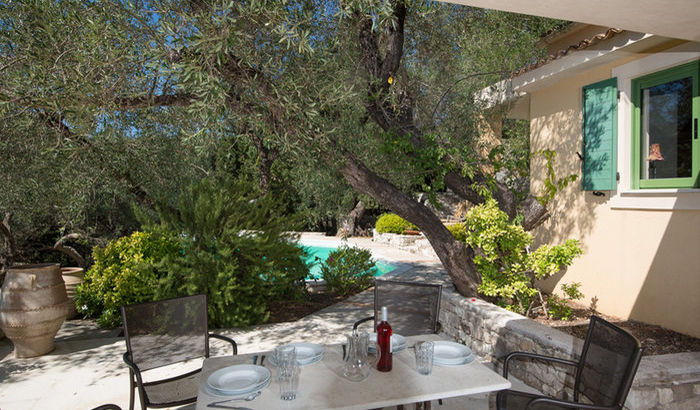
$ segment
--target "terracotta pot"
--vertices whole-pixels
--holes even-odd
[[[15,356],[19,358],[33,357],[45,354],[54,349],[54,338],[66,317],[69,306],[65,285],[58,264],[41,264],[37,265],[23,265],[8,269],[1,292],[2,296],[0,303],[0,327],[15,346]]]
[[[406,230],[402,233],[405,235],[411,235],[415,236],[416,235],[420,235],[421,233],[420,231],[416,230]]]
[[[77,310],[75,304],[75,291],[78,285],[84,282],[84,269],[77,267],[63,267],[61,270],[61,274],[65,283],[67,295],[70,302],[67,319],[72,319],[77,316]]]

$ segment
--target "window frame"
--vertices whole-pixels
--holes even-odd
[[[636,78],[631,79],[631,89],[632,93],[631,104],[632,111],[631,148],[631,175],[632,189],[694,188],[700,187],[700,138],[696,138],[698,123],[698,117],[700,117],[700,95],[699,91],[700,73],[700,60],[695,60]],[[691,139],[692,172],[690,177],[678,178],[664,178],[643,180],[640,175],[641,171],[641,90],[647,88],[687,77],[692,77]]]

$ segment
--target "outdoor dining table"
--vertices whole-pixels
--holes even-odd
[[[302,367],[296,400],[281,401],[275,368],[267,361],[263,363],[272,373],[271,382],[253,401],[240,400],[221,403],[222,406],[239,407],[253,410],[262,409],[370,409],[490,392],[511,388],[511,383],[489,368],[475,360],[467,364],[456,366],[433,366],[432,375],[421,375],[416,370],[413,348],[393,353],[393,369],[389,372],[380,372],[373,368],[368,378],[360,382],[353,382],[343,377],[343,345],[326,345],[324,349],[324,355],[321,361]],[[269,355],[269,351],[233,356],[207,358],[203,363],[196,409],[209,410],[208,404],[222,401],[228,398],[210,394],[206,387],[207,377],[218,369],[237,364],[252,364],[254,355]],[[432,340],[444,340],[440,336],[432,334],[407,337],[408,346],[413,346],[417,341]]]

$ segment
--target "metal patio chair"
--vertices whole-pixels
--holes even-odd
[[[353,330],[357,330],[362,323],[373,320],[373,330],[377,326],[381,317],[381,306],[388,307],[389,321],[393,332],[405,336],[437,333],[439,329],[439,313],[442,290],[442,285],[414,282],[375,279],[374,296],[374,315],[356,321],[353,325]],[[416,403],[416,409],[430,409],[430,402]],[[401,405],[396,409],[403,410],[405,406]],[[441,405],[442,400],[438,400]]]
[[[134,408],[135,392],[138,388],[141,408],[161,408],[194,403],[197,397],[201,368],[182,374],[164,379],[144,382],[142,372],[194,359],[209,357],[209,338],[213,337],[230,343],[233,349],[233,355],[237,354],[237,345],[232,339],[208,332],[207,317],[207,295],[190,296],[125,306],[121,308],[127,352],[122,357],[129,368],[130,378],[130,410]]]
[[[641,348],[638,340],[624,330],[596,316],[592,316],[580,359],[576,361],[523,352],[514,352],[507,355],[504,364],[503,376],[507,379],[510,360],[518,358],[525,358],[552,362],[567,366],[576,371],[573,389],[573,401],[563,400],[511,390],[505,390],[497,393],[497,406],[499,410],[532,409],[571,409],[604,410],[622,409],[637,370],[641,357]]]
[[[439,329],[439,313],[442,289],[442,285],[425,283],[388,280],[375,280],[374,295],[374,316],[366,317],[355,322],[353,326],[354,331],[362,323],[373,320],[375,329],[381,317],[381,306],[387,306],[389,315],[389,322],[394,332],[404,336],[437,333]]]

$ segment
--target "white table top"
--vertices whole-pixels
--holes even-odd
[[[264,364],[272,373],[271,384],[262,391],[261,395],[252,401],[241,400],[222,403],[227,406],[237,406],[252,409],[359,409],[377,408],[501,390],[511,388],[511,383],[476,360],[466,365],[448,367],[434,365],[431,376],[420,375],[415,369],[415,361],[413,349],[408,349],[394,354],[392,371],[385,373],[373,369],[368,378],[361,382],[352,382],[343,377],[342,347],[339,345],[325,346],[323,361],[301,367],[300,379],[297,398],[291,401],[284,401],[279,398],[279,388],[276,378],[276,370],[266,360]],[[221,368],[235,364],[252,364],[252,354],[234,356],[207,358],[203,365],[196,409],[208,410],[207,404],[227,399],[227,397],[213,396],[205,389],[206,381],[210,374]],[[425,335],[408,337],[408,343],[411,347],[417,340],[442,340],[438,335]]]

